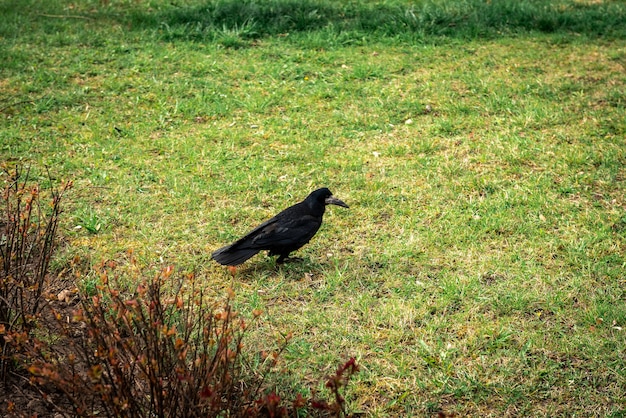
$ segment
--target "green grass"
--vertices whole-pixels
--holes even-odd
[[[440,410],[466,416],[624,416],[626,383],[626,283],[624,278],[626,237],[626,114],[624,94],[626,81],[626,5],[615,1],[432,1],[406,3],[399,0],[358,2],[298,1],[231,2],[31,1],[0,1],[0,109],[0,154],[3,165],[27,164],[44,179],[46,165],[56,179],[73,179],[75,186],[67,202],[62,233],[67,244],[54,263],[57,270],[79,265],[84,286],[93,289],[95,277],[88,267],[110,258],[124,263],[130,249],[147,267],[169,262],[184,270],[197,270],[218,293],[232,285],[242,310],[263,309],[267,316],[252,346],[271,346],[276,334],[295,334],[284,359],[290,373],[281,384],[294,390],[332,370],[349,356],[356,356],[363,369],[350,393],[351,409],[372,416],[428,416]],[[352,208],[330,207],[317,237],[298,253],[305,261],[280,267],[263,255],[250,260],[234,279],[210,260],[210,253],[283,208],[299,200],[317,186],[327,186]]]

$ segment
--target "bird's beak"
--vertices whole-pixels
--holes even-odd
[[[331,204],[347,208],[349,208],[349,206],[345,203],[339,199],[333,196],[331,196],[325,199],[325,204],[327,205]]]

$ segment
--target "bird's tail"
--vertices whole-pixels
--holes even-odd
[[[241,264],[256,254],[261,250],[257,249],[243,248],[238,248],[232,244],[221,248],[217,250],[212,253],[212,259],[223,265],[232,266],[240,265]]]

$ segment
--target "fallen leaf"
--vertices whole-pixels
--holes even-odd
[[[58,301],[63,301],[61,302],[69,303],[71,299],[72,293],[72,291],[68,289],[64,289],[66,290],[61,291],[57,296]]]

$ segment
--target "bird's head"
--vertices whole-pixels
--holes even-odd
[[[333,196],[331,192],[328,188],[321,188],[316,190],[310,194],[307,200],[311,199],[313,201],[318,204],[328,205],[331,204],[339,206],[346,208],[350,208],[347,204],[341,200]]]

